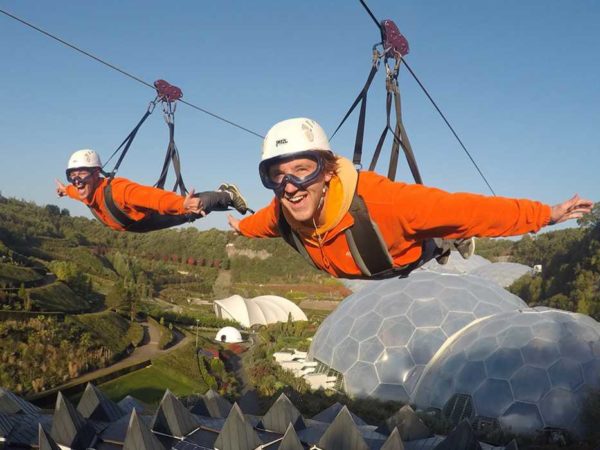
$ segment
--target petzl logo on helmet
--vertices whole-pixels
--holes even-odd
[[[276,147],[278,147],[280,145],[286,144],[288,143],[287,139],[283,138],[284,139],[280,139],[276,141]]]

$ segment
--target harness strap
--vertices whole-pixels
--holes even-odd
[[[151,102],[149,107],[136,126],[132,130],[128,135],[117,148],[104,164],[103,169],[114,156],[118,152],[122,149],[122,151],[114,167],[109,174],[109,178],[113,178],[129,149],[139,130],[141,126],[152,113],[154,108],[155,102]]]
[[[286,242],[289,245],[301,255],[310,265],[316,269],[318,269],[311,257],[309,255],[306,249],[302,243],[298,235],[291,228],[289,224],[285,218],[282,210],[280,205],[278,222],[278,226],[279,232],[281,236]]]
[[[408,164],[414,179],[416,183],[423,184],[422,180],[414,154],[409,139],[402,121],[400,94],[396,78],[395,82],[394,99],[396,118],[396,130],[394,134],[394,144],[392,148],[388,177],[394,181],[397,166],[398,154],[399,153],[398,144],[402,147]]]
[[[354,220],[354,224],[344,232],[350,251],[351,256],[361,271],[361,275],[354,278],[382,279],[397,276],[406,276],[416,267],[415,263],[399,267],[393,267],[393,261],[377,225],[371,219],[363,199],[355,191],[349,211]],[[318,269],[305,247],[297,233],[292,230],[284,215],[280,205],[278,227],[281,237],[307,261],[314,267]]]
[[[104,204],[105,208],[108,212],[112,219],[114,221],[120,224],[126,230],[135,223],[135,220],[131,218],[123,211],[117,206],[114,200],[112,193],[112,187],[109,179],[109,182],[104,189]]]
[[[393,262],[386,245],[377,226],[371,219],[364,201],[361,196],[355,193],[353,197],[349,211],[354,220],[353,226],[347,229],[345,233],[353,259],[360,268],[359,260],[364,267],[361,270],[365,276],[375,276],[379,273],[389,270],[393,268]]]
[[[108,184],[104,189],[104,205],[105,209],[109,214],[112,220],[120,225],[125,230],[131,232],[138,232],[142,233],[171,227],[183,224],[183,223],[192,222],[201,216],[193,214],[171,215],[162,215],[158,213],[152,213],[140,220],[135,220],[128,216],[115,202],[112,193],[112,187],[109,180]],[[95,210],[90,207],[90,210],[96,219],[104,223],[101,217],[97,214]]]
[[[181,173],[181,164],[178,150],[175,143],[174,138],[175,127],[174,120],[174,112],[170,109],[165,112],[165,120],[169,129],[169,143],[167,149],[160,176],[154,186],[163,190],[166,180],[171,162],[172,163],[175,175],[175,183],[172,191],[177,191],[179,188],[180,194],[185,196],[188,192],[183,180]]]
[[[371,84],[378,70],[379,64],[379,53],[374,48],[373,63],[366,82],[363,88],[356,98],[351,106],[332,135],[330,139],[332,139],[359,103],[361,104],[355,142],[353,161],[354,165],[360,165],[361,162],[365,123],[367,95]]]

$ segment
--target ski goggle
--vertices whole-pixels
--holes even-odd
[[[311,151],[309,152],[302,152],[297,155],[284,155],[261,162],[259,169],[260,177],[263,184],[266,188],[274,191],[279,195],[283,192],[287,184],[291,183],[299,189],[304,190],[316,181],[322,173],[324,168],[324,161],[319,151]],[[272,177],[269,173],[272,166],[276,164],[299,158],[299,157],[312,160],[316,163],[315,169],[310,173],[302,177],[299,177],[292,174],[278,174]]]
[[[74,176],[73,177],[73,172],[77,172],[79,170],[75,170],[71,169],[66,171],[67,180],[72,184],[76,186],[79,185],[86,183],[94,174],[98,170],[84,171],[88,174],[83,176],[82,176],[78,174]]]

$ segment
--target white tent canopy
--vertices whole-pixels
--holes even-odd
[[[219,318],[235,320],[244,327],[248,328],[256,324],[260,324],[265,325],[278,322],[283,322],[287,321],[290,314],[293,321],[306,321],[307,318],[303,311],[294,303],[282,297],[271,295],[260,296],[250,299],[245,299],[237,294],[222,300],[218,300],[214,302],[215,313]]]

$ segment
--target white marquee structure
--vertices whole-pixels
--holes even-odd
[[[257,324],[265,325],[278,322],[283,322],[287,321],[290,314],[293,321],[304,321],[308,320],[303,311],[294,303],[282,297],[271,295],[260,296],[250,299],[245,299],[238,295],[234,295],[228,298],[215,301],[214,304],[215,313],[219,318],[235,320],[244,327],[248,328]]]

